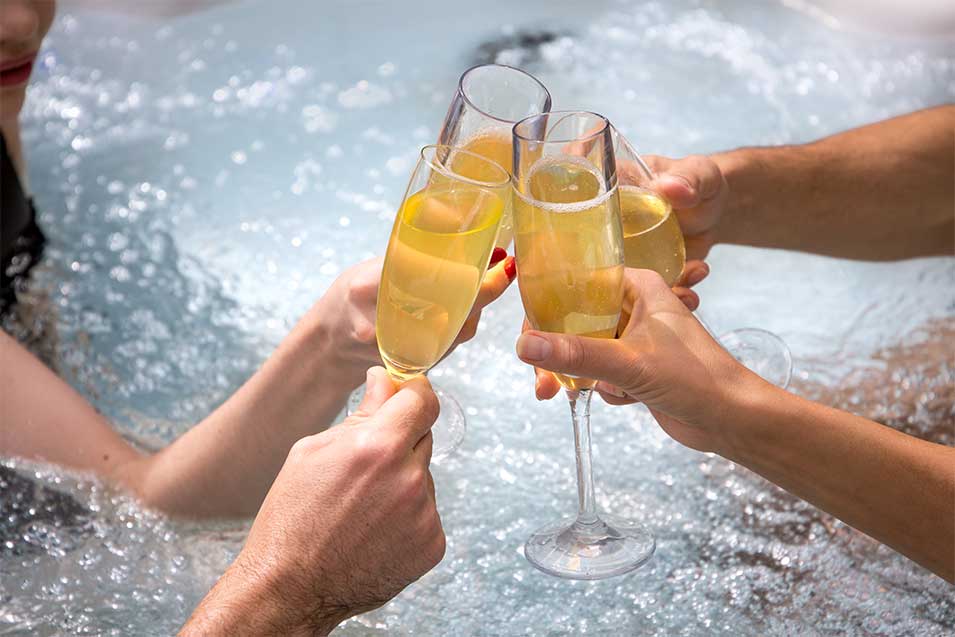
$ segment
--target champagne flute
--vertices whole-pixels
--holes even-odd
[[[686,256],[683,236],[677,218],[668,202],[650,189],[654,174],[629,142],[618,130],[614,129],[615,147],[626,265],[632,268],[651,269],[660,274],[669,286],[675,285],[683,271]],[[791,352],[783,340],[771,332],[757,328],[739,328],[716,337],[723,347],[740,362],[770,382],[785,389],[791,380],[792,368]],[[697,315],[702,324],[712,332],[703,320]]]
[[[529,115],[550,111],[552,97],[541,82],[526,72],[509,66],[494,64],[486,64],[470,68],[462,74],[439,134],[439,145],[463,148],[466,152],[454,153],[449,167],[457,174],[474,180],[497,179],[497,167],[484,161],[489,160],[511,172],[512,154],[511,130],[517,121]],[[435,450],[432,461],[441,462],[446,456],[445,452],[458,448],[466,432],[467,420],[459,402],[449,393],[435,384],[434,389],[442,405],[442,426],[434,428]],[[511,206],[508,201],[495,247],[506,249],[512,240],[513,230]],[[354,411],[361,402],[363,393],[360,389],[351,394],[346,405],[346,415]]]
[[[615,338],[623,297],[624,255],[612,136],[609,122],[600,115],[586,112],[555,112],[528,117],[513,128],[515,247],[520,292],[528,321],[534,329],[604,338]],[[589,406],[596,381],[557,374],[570,402],[575,440],[579,504],[577,516],[538,529],[525,544],[525,556],[532,565],[549,574],[573,579],[599,579],[629,572],[644,564],[654,552],[655,542],[650,532],[637,522],[597,513],[592,472]]]
[[[486,64],[470,68],[462,74],[439,135],[439,143],[463,148],[493,161],[511,172],[513,156],[511,134],[512,128],[517,121],[531,115],[548,112],[551,107],[551,96],[542,83],[531,75],[517,68],[495,64]],[[471,161],[469,154],[459,154],[452,166],[456,173],[475,179],[483,179],[484,164]],[[512,213],[507,209],[496,246],[506,249],[512,240],[513,232]]]
[[[468,317],[479,291],[493,251],[504,213],[510,203],[511,178],[506,170],[493,162],[469,151],[444,145],[431,145],[423,149],[395,219],[384,262],[377,300],[376,335],[380,354],[387,370],[396,381],[402,382],[425,373],[447,353]],[[434,427],[434,456],[446,456],[462,441],[464,431],[448,432],[447,427],[462,426],[464,421],[444,418],[447,397],[443,397],[441,415]],[[483,171],[484,179],[478,180],[459,175],[449,168],[463,155]]]
[[[540,81],[523,71],[504,65],[486,64],[470,68],[461,75],[439,135],[439,144],[462,148],[466,151],[452,154],[450,167],[456,174],[480,181],[498,179],[498,167],[484,160],[488,160],[503,167],[510,173],[512,161],[511,130],[516,121],[532,114],[549,111],[551,106],[550,94]],[[442,405],[442,426],[434,428],[435,447],[434,462],[440,462],[446,456],[445,452],[458,448],[466,432],[467,420],[459,402],[448,392],[436,385],[434,389]],[[511,207],[508,200],[496,244],[505,250],[512,240],[513,228]],[[362,393],[355,391],[350,398],[347,409],[352,412],[361,402]]]

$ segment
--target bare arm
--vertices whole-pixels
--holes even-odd
[[[772,148],[745,148],[714,156],[729,185],[729,198],[717,228],[715,241],[804,251],[838,257],[868,260],[891,260],[955,253],[955,105],[948,105],[902,116],[837,134],[810,144]]]
[[[679,218],[689,259],[703,259],[716,242],[803,251],[837,257],[864,260],[897,260],[917,257],[955,254],[955,105],[946,105],[913,113],[844,132],[804,145],[744,148],[711,156],[692,156],[677,160],[652,155],[646,158],[658,175],[653,186],[670,201]]]
[[[0,331],[0,454],[53,461],[79,471],[91,471],[107,477],[114,477],[122,466],[140,461],[142,457],[113,430],[108,422],[86,400],[5,332]]]
[[[143,455],[134,450],[86,400],[5,333],[0,332],[2,407],[0,411],[0,450],[2,454],[43,460],[81,471],[90,471],[131,491],[148,506],[186,515],[241,515],[255,512],[296,439],[325,429],[341,409],[351,387],[336,376],[329,349],[318,328],[305,324],[296,329],[259,371],[240,390],[210,416],[155,455]]]
[[[381,264],[376,260],[358,265],[345,273],[305,316],[255,375],[208,417],[156,454],[142,455],[129,446],[82,397],[6,334],[0,335],[0,386],[3,400],[0,410],[0,454],[40,459],[74,469],[92,471],[136,494],[146,505],[179,515],[237,516],[255,513],[296,440],[326,429],[342,409],[350,391],[365,381],[365,371],[379,361],[374,328],[375,305]],[[511,282],[506,266],[510,259],[489,270],[472,313],[458,338],[462,341],[473,336],[483,307],[501,295]]]
[[[717,452],[755,472],[889,546],[951,582],[955,582],[955,449],[922,440],[860,417],[799,398],[760,380],[755,391],[740,392],[741,401],[721,424],[726,435]]]
[[[654,272],[627,269],[627,289],[630,320],[619,341],[529,331],[519,339],[517,351],[522,360],[548,370],[601,380],[597,388],[609,403],[623,404],[641,401],[649,407],[664,430],[677,441],[697,450],[716,452],[752,470],[882,542],[951,582],[955,582],[955,449],[912,437],[861,417],[807,401],[768,384],[741,365],[719,346]]]

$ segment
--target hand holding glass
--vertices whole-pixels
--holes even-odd
[[[425,373],[447,353],[471,311],[487,269],[503,215],[510,202],[510,176],[503,168],[488,160],[462,149],[437,145],[424,147],[395,220],[385,257],[377,304],[376,330],[379,349],[386,368],[395,380],[401,382]],[[470,162],[483,162],[484,180],[471,179],[458,175],[447,167],[466,155]],[[436,434],[435,455],[450,453],[447,448],[439,448],[438,441],[447,439],[460,441],[459,437]],[[439,418],[436,429],[444,426]]]
[[[520,291],[528,321],[534,329],[602,338],[613,338],[619,321],[623,292],[624,252],[611,129],[606,119],[590,112],[555,112],[525,119],[514,126],[515,246]],[[595,380],[558,375],[570,401],[575,438],[579,506],[577,516],[541,528],[525,543],[525,556],[537,569],[565,578],[598,579],[626,573],[648,561],[656,545],[649,531],[638,523],[613,516],[597,514],[592,473],[589,410]]]

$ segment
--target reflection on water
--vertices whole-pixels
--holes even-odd
[[[209,412],[251,373],[296,319],[344,267],[382,249],[419,146],[434,140],[460,71],[478,58],[524,64],[551,88],[557,108],[591,107],[613,118],[642,151],[681,154],[748,144],[798,141],[955,97],[955,57],[938,43],[839,34],[775,4],[601,2],[554,15],[530,3],[482,3],[408,47],[406,34],[392,24],[429,23],[445,9],[427,0],[412,8],[368,1],[362,18],[317,4],[239,3],[163,23],[82,12],[61,14],[40,63],[25,115],[32,181],[50,246],[40,269],[23,319],[61,373],[129,436],[150,446],[168,442]],[[813,634],[941,635],[955,620],[950,588],[897,555],[726,461],[689,451],[668,440],[642,409],[597,407],[595,447],[600,506],[651,525],[660,543],[652,563],[630,576],[603,582],[562,582],[532,571],[518,551],[531,530],[574,504],[573,450],[564,404],[534,402],[532,375],[512,355],[522,313],[516,292],[487,311],[477,340],[462,347],[432,374],[467,404],[472,428],[459,456],[436,471],[438,498],[449,539],[445,562],[385,608],[348,622],[341,634]],[[707,316],[719,331],[752,323],[781,333],[794,348],[798,392],[951,445],[953,260],[939,259],[887,265],[856,264],[801,255],[719,247],[712,256],[713,276],[700,288]],[[245,524],[180,524],[143,511],[87,478],[17,464],[34,481],[72,496],[79,524],[15,510],[10,524],[32,550],[0,552],[0,630],[20,634],[170,634],[181,623],[241,545]]]

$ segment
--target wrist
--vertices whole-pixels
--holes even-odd
[[[289,337],[290,345],[305,354],[310,377],[321,384],[323,391],[344,395],[348,394],[364,382],[364,369],[358,370],[347,354],[347,339],[340,338],[318,307],[313,307],[297,325]]]
[[[744,465],[754,441],[764,428],[775,419],[776,413],[786,405],[794,396],[770,383],[740,364],[736,378],[723,385],[728,391],[721,400],[715,404],[724,406],[716,412],[717,422],[713,423],[714,429],[717,433],[713,451],[730,460]]]
[[[308,587],[297,580],[294,569],[284,569],[275,564],[264,566],[248,567],[241,553],[197,608],[179,634],[184,637],[195,635],[304,635],[326,635],[350,614],[340,607],[326,607],[309,593]]]
[[[741,243],[739,228],[747,219],[754,203],[752,189],[748,186],[752,174],[760,170],[761,162],[758,157],[758,148],[741,148],[711,156],[719,168],[726,182],[729,193],[722,213],[714,231],[714,243]]]

